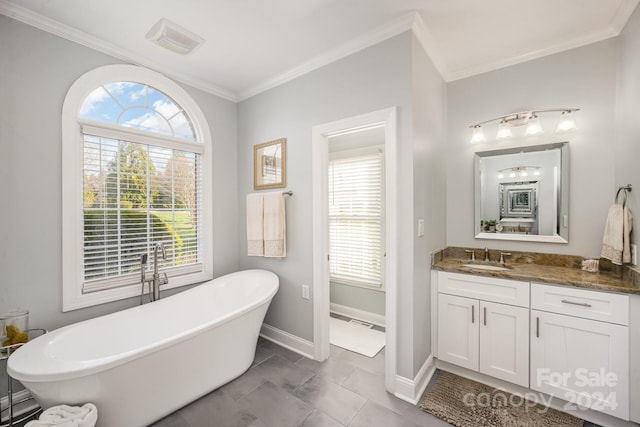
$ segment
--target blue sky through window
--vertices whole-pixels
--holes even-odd
[[[80,108],[79,117],[91,120],[135,129],[147,132],[170,136],[191,141],[195,140],[193,128],[190,121],[180,106],[162,92],[143,84],[131,82],[113,82],[97,88],[88,95]]]

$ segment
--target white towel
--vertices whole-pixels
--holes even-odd
[[[286,257],[286,227],[285,206],[284,195],[280,192],[264,193],[264,256],[280,258]]]
[[[248,256],[264,256],[263,207],[263,194],[255,193],[253,194],[248,194],[246,200],[247,245]]]
[[[24,427],[94,427],[97,421],[98,413],[96,406],[89,402],[81,407],[64,405],[54,406],[43,411],[38,420],[28,422]]]
[[[623,212],[623,263],[631,263],[630,235],[632,230],[633,224],[633,217],[628,207],[624,207]]]
[[[601,257],[608,259],[614,264],[620,265],[631,261],[630,252],[630,234],[632,227],[632,215],[629,209],[617,204],[615,204],[610,207],[604,231],[603,242]]]

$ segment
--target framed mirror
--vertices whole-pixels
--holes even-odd
[[[492,239],[564,243],[568,243],[569,229],[568,204],[569,196],[569,142],[556,143],[479,152],[475,153],[475,237],[479,239]]]
[[[286,186],[286,138],[279,139],[260,144],[254,146],[254,189],[258,189],[281,188]]]

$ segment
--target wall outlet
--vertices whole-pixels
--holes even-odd
[[[418,219],[418,237],[423,237],[424,235],[424,223],[425,225],[424,219]]]
[[[307,285],[302,285],[302,298],[305,299],[309,299],[309,286]]]
[[[637,246],[636,244],[632,244],[630,245],[631,257],[631,263],[636,266],[638,265],[638,257]]]

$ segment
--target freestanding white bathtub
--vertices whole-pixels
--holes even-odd
[[[237,377],[247,370],[253,361],[259,332],[268,307],[279,286],[278,276],[265,270],[248,270],[227,275],[158,301],[64,327],[37,338],[17,350],[8,360],[8,372],[31,392],[43,408],[59,404],[77,405],[92,402],[98,407],[98,426],[107,427],[146,426]]]

